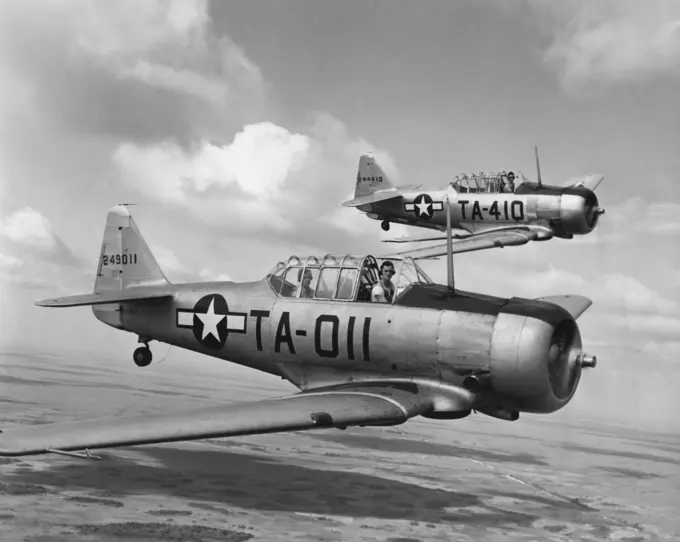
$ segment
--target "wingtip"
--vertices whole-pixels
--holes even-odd
[[[588,297],[576,294],[567,294],[565,295],[556,295],[536,298],[538,300],[551,303],[559,306],[566,310],[574,319],[577,319],[593,305],[593,301]]]

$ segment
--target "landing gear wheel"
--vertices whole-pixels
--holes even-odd
[[[386,220],[381,223],[381,226],[384,231],[389,231],[390,227],[390,225],[389,221]]]
[[[144,346],[145,347],[140,347],[135,350],[133,355],[133,359],[136,365],[140,367],[145,367],[149,365],[152,360],[152,355],[151,351],[148,347]]]

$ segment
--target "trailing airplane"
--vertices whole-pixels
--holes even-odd
[[[366,155],[360,157],[354,198],[341,204],[348,207],[356,207],[370,218],[382,221],[382,230],[389,231],[390,222],[445,231],[446,226],[447,204],[455,233],[454,254],[491,248],[526,244],[530,241],[544,241],[555,237],[570,239],[575,235],[586,235],[594,230],[604,209],[600,208],[594,191],[603,179],[602,175],[592,174],[569,180],[567,187],[549,186],[542,183],[536,148],[537,182],[530,182],[523,177],[520,183],[513,172],[458,176],[446,189],[426,190],[419,186],[395,187],[373,157]],[[439,245],[393,253],[397,256],[411,256],[417,258],[439,257],[446,253],[443,243]],[[446,236],[432,236],[423,238],[406,238],[384,241],[396,243],[443,241]]]
[[[126,206],[116,206],[108,212],[93,293],[37,301],[40,307],[90,306],[96,319],[119,330],[135,334],[142,345],[134,351],[133,361],[142,368],[152,363],[151,341],[158,341],[246,366],[284,379],[298,388],[299,392],[262,401],[221,404],[197,410],[27,426],[0,426],[0,456],[15,456],[51,453],[93,458],[90,449],[268,433],[357,426],[399,425],[416,416],[435,419],[459,419],[476,412],[512,422],[522,413],[552,413],[567,405],[575,394],[584,368],[596,366],[596,358],[584,354],[577,319],[592,303],[582,296],[556,296],[537,299],[501,298],[454,289],[450,249],[448,285],[435,284],[412,258],[379,259],[370,255],[291,258],[276,265],[264,278],[247,283],[211,282],[172,284],[166,279]],[[372,292],[378,282],[387,302],[372,302]]]

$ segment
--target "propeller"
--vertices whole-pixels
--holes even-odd
[[[586,198],[585,209],[585,218],[587,226],[591,231],[595,227],[599,219],[599,216],[605,212],[604,210],[599,207],[598,199],[594,192],[590,192]]]
[[[558,325],[553,335],[548,352],[547,360],[549,376],[553,392],[557,398],[562,399],[568,397],[572,392],[580,375],[581,365],[581,338],[575,320],[565,320]]]

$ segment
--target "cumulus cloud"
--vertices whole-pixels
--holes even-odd
[[[44,250],[51,250],[56,248],[57,242],[50,223],[41,213],[29,207],[25,207],[16,211],[0,223],[0,235],[9,240],[15,243]]]
[[[242,193],[266,199],[276,199],[288,176],[299,169],[309,146],[308,139],[305,135],[291,133],[286,129],[269,122],[246,125],[242,131],[236,134],[231,144],[218,146],[203,140],[194,151],[186,151],[172,141],[145,147],[130,143],[120,145],[114,152],[113,159],[125,172],[124,179],[141,191],[156,197],[173,201],[182,201],[186,196],[187,187],[201,193],[213,186],[224,187],[236,184]]]
[[[233,281],[230,275],[226,273],[221,273],[215,274],[210,270],[206,268],[200,270],[199,275],[203,281],[214,281],[218,282],[223,281]]]
[[[49,220],[38,211],[30,207],[24,207],[16,211],[0,222],[0,237],[9,242],[19,252],[19,256],[30,256],[38,258],[46,258],[59,265],[78,267],[83,263],[62,240],[55,232]]]
[[[472,260],[462,265],[458,264],[456,273],[459,287],[465,290],[479,291],[504,297],[511,296],[534,298],[553,295],[570,294],[582,295],[592,299],[593,305],[585,314],[589,321],[586,329],[591,331],[603,341],[605,337],[614,338],[606,341],[633,345],[653,339],[659,343],[677,340],[680,329],[680,298],[659,289],[658,285],[647,284],[635,277],[619,272],[587,275],[561,268],[551,263],[526,266],[521,270],[511,262],[505,262],[503,267],[483,265]],[[446,281],[444,258],[438,265],[423,263],[428,273],[437,281]],[[436,269],[430,273],[431,265]]]
[[[122,179],[137,190],[152,198],[187,207],[193,212],[206,219],[217,219],[218,224],[233,224],[258,221],[268,227],[289,228],[289,224],[281,217],[275,204],[289,177],[299,171],[309,149],[309,138],[268,122],[247,125],[235,135],[231,144],[221,146],[202,141],[192,150],[184,149],[174,142],[165,142],[148,146],[126,143],[119,145],[113,155],[113,160],[120,167]]]
[[[372,221],[353,209],[340,208],[339,202],[352,197],[356,180],[356,170],[360,154],[371,150],[391,177],[398,171],[391,156],[359,136],[351,133],[345,124],[326,112],[309,112],[300,130],[295,132],[271,122],[249,123],[235,134],[231,143],[220,145],[203,140],[192,146],[183,146],[171,140],[151,145],[141,145],[129,142],[117,146],[112,158],[126,184],[149,197],[183,209],[214,226],[226,227],[234,234],[257,234],[266,230],[276,236],[315,246],[339,233],[347,239],[362,237],[367,229],[372,229],[380,237],[387,235]],[[399,227],[388,235],[399,233]]]
[[[0,220],[0,239],[3,245],[3,251],[0,255],[0,279],[3,284],[13,284],[27,288],[40,289],[51,287],[56,289],[69,284],[83,284],[83,280],[87,275],[91,278],[93,271],[67,246],[56,232],[48,219],[40,212],[30,207],[25,207],[15,211],[5,218]]]
[[[612,315],[612,323],[622,326],[632,331],[639,333],[643,333],[647,336],[657,337],[661,339],[669,340],[676,339],[680,334],[680,317],[675,318],[657,315],[651,315],[627,314],[625,315]]]
[[[608,205],[605,214],[601,219],[595,231],[585,236],[581,236],[570,241],[582,244],[632,243],[636,238],[642,239],[651,235],[658,239],[672,241],[674,236],[680,235],[680,204],[670,202],[654,201],[647,201],[637,196],[628,199],[617,205]]]
[[[22,93],[4,92],[6,112],[22,105],[26,114],[40,114],[43,123],[58,123],[59,128],[87,132],[124,134],[135,139],[150,139],[162,133],[180,139],[189,131],[197,128],[213,130],[261,110],[266,95],[265,82],[259,69],[227,35],[212,32],[207,0],[126,0],[114,3],[97,0],[66,0],[52,6],[27,1],[8,5],[0,25],[0,31],[12,46],[1,49],[4,89],[20,89]]]
[[[101,2],[90,3],[76,38],[76,42],[84,52],[103,61],[116,77],[134,79],[154,87],[171,90],[195,96],[217,104],[227,99],[235,86],[257,92],[263,89],[263,79],[259,69],[228,36],[213,36],[209,31],[208,0],[173,0],[162,2],[156,0],[136,1],[127,0],[115,3]]]
[[[666,1],[638,2],[631,0],[606,0],[594,3],[584,1],[567,3],[538,1],[531,4],[547,18],[541,20],[542,26],[554,29],[552,40],[544,55],[545,62],[557,71],[565,88],[574,92],[593,83],[612,83],[648,79],[654,76],[665,75],[676,76],[680,67],[680,5]]]
[[[661,203],[651,203],[648,207],[646,215],[642,221],[636,227],[637,231],[658,235],[680,235],[680,204],[667,202]]]
[[[178,273],[183,274],[188,272],[188,268],[181,262],[173,251],[161,246],[156,246],[152,247],[149,247],[160,268],[167,277]]]
[[[621,309],[631,313],[658,313],[665,314],[680,313],[680,306],[676,300],[669,299],[644,285],[632,277],[621,274],[608,274],[603,277],[600,293],[608,302]]]
[[[78,10],[82,12],[79,31],[76,36],[76,41],[82,48],[100,56],[131,55],[153,51],[160,47],[177,46],[188,46],[204,41],[204,26],[208,20],[206,0],[187,1],[183,0],[153,1],[124,0],[114,3],[98,0],[86,2],[66,2]]]
[[[228,281],[232,280],[227,273],[214,273],[205,267],[200,269],[186,264],[186,260],[178,258],[174,251],[162,246],[152,246],[151,250],[158,264],[165,275],[171,282],[188,282],[211,281]]]

